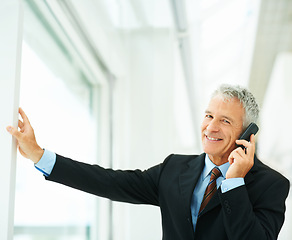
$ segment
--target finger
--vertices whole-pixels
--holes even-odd
[[[22,121],[20,120],[18,120],[18,126],[21,130],[24,126],[24,125]]]
[[[255,152],[255,149],[251,148],[247,148],[246,150],[248,158],[249,157],[253,157]]]
[[[239,156],[243,158],[244,156],[245,158],[246,149],[247,148],[243,149],[240,147],[237,148],[233,151],[236,152],[238,155]]]
[[[253,134],[250,139],[250,147],[249,147],[246,149],[247,155],[252,156],[254,155],[255,151],[255,137]]]
[[[23,120],[24,125],[28,124],[26,123],[30,124],[29,120],[25,113],[22,109],[23,108],[19,108],[19,112]]]
[[[250,143],[253,145],[255,145],[255,135],[253,133],[250,138]]]
[[[24,123],[20,120],[18,120],[18,127],[20,132],[23,133],[25,132],[25,127]]]
[[[232,157],[235,159],[239,159],[243,158],[245,154],[244,153],[242,149],[240,147],[237,152],[236,150],[232,152]]]
[[[9,126],[6,128],[8,132],[18,140],[19,140],[19,139],[21,136],[21,134],[18,130],[11,126]]]
[[[238,140],[240,139],[236,140],[236,142],[238,145],[242,145],[246,147],[246,144],[250,143],[255,145],[255,135],[253,134],[251,134],[250,139],[250,141],[247,141],[243,139]]]
[[[230,158],[229,157],[228,161],[231,166],[233,164],[235,159],[233,157],[232,159]]]
[[[230,154],[228,158],[228,162],[230,159],[233,163],[235,161],[231,159],[241,159],[246,158],[246,156],[245,149],[240,148],[242,147],[237,147],[239,148],[234,149]]]
[[[251,134],[250,139],[250,141],[246,141],[247,143],[246,142],[247,146],[245,146],[250,148],[251,147],[255,147],[255,135],[253,134]]]
[[[236,140],[236,144],[238,145],[242,145],[246,148],[250,147],[250,145],[251,143],[245,140]]]
[[[20,153],[23,157],[27,158],[27,154],[22,150],[20,146],[19,145],[18,149]]]
[[[239,154],[234,150],[235,151],[232,151],[228,158],[228,160],[230,164],[234,163],[235,159],[237,158],[238,159],[239,158]]]

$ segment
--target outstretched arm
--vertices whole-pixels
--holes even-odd
[[[7,126],[7,130],[12,136],[16,138],[19,151],[21,155],[29,159],[31,159],[34,163],[38,163],[38,162],[41,158],[44,152],[44,150],[37,144],[35,136],[34,131],[30,123],[28,118],[24,112],[21,108],[19,108],[19,112],[21,116],[22,120],[18,120],[18,126],[19,130],[11,126]]]

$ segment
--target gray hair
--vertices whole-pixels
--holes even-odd
[[[239,100],[243,107],[245,111],[245,113],[243,121],[243,129],[244,129],[252,122],[257,122],[259,115],[259,107],[257,103],[255,98],[251,92],[245,88],[241,87],[242,86],[236,85],[222,84],[216,89],[212,95],[212,98],[216,96],[221,96],[225,99],[229,99],[236,98]]]

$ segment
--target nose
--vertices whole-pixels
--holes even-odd
[[[219,130],[219,124],[216,120],[212,119],[208,124],[206,128],[208,130],[206,131],[213,132],[218,132]]]

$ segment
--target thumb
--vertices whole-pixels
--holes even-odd
[[[21,135],[21,133],[15,128],[11,126],[8,126],[6,129],[9,133],[17,139],[19,139]]]

